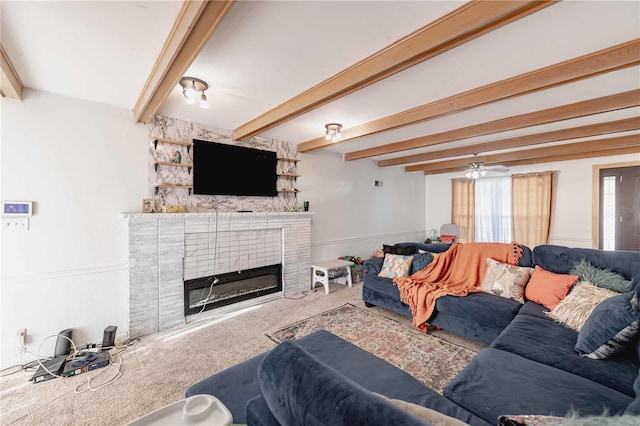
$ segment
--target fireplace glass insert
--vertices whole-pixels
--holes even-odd
[[[251,299],[282,291],[282,268],[281,263],[247,270],[205,277],[184,281],[184,306],[185,316],[199,313],[199,311],[213,309]]]

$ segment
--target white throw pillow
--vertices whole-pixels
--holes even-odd
[[[597,305],[606,299],[620,294],[608,289],[599,287],[589,282],[581,281],[574,286],[564,299],[559,302],[557,306],[545,314],[555,321],[579,332]]]

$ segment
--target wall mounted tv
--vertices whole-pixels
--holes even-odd
[[[227,144],[217,143],[194,139],[193,152],[193,188],[194,194],[212,195],[258,196],[274,197],[278,195],[276,183],[277,179],[276,169],[277,157],[275,152]]]

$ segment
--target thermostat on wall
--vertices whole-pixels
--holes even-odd
[[[33,201],[2,201],[2,217],[21,217],[32,216]]]

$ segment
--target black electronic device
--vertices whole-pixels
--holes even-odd
[[[115,338],[116,334],[117,326],[109,326],[104,329],[104,331],[102,345],[102,349],[107,349],[111,348],[115,346]]]
[[[76,358],[76,359],[67,361],[64,367],[62,374],[63,377],[68,377],[88,372],[99,368],[106,367],[110,362],[110,354],[107,350],[102,352],[92,353],[88,352],[81,358]]]
[[[30,379],[35,383],[37,383],[55,378],[60,375],[62,370],[65,363],[66,355],[61,355],[63,356],[58,356],[49,360],[45,360],[41,362],[47,370],[40,365],[35,374]],[[50,374],[49,372],[56,374],[54,375]]]
[[[68,355],[71,351],[71,343],[70,339],[72,339],[73,329],[66,329],[59,332],[58,335],[54,351],[54,357],[64,356]]]
[[[278,195],[277,188],[277,156],[275,152],[228,144],[217,143],[194,139],[193,152],[193,194],[214,195],[259,196],[274,197]]]

